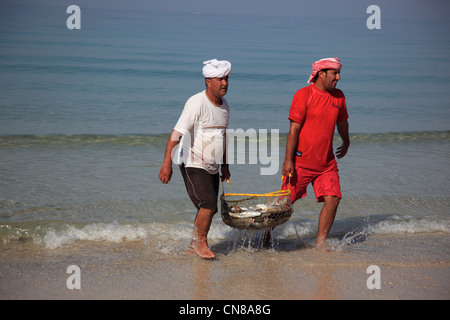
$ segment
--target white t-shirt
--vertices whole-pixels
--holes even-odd
[[[189,98],[185,105],[182,113],[174,129],[183,135],[180,145],[178,156],[178,164],[184,163],[186,167],[191,167],[202,168],[206,170],[211,174],[215,174],[219,172],[219,166],[223,161],[223,154],[225,143],[225,134],[228,127],[229,119],[229,107],[227,101],[222,97],[223,105],[219,106],[214,105],[207,96],[205,90]]]

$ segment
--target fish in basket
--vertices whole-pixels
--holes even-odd
[[[224,193],[220,196],[221,204],[221,214],[223,222],[231,227],[239,229],[251,229],[256,230],[273,228],[289,220],[293,212],[293,209],[289,190],[279,190],[274,192],[263,194],[250,194]]]

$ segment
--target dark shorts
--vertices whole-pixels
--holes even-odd
[[[219,173],[215,174],[211,174],[206,170],[198,168],[185,167],[184,165],[180,165],[180,170],[184,180],[188,195],[195,206],[197,210],[201,208],[212,210],[215,214],[217,211],[217,206],[220,182]]]

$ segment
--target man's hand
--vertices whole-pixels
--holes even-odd
[[[344,157],[346,155],[349,148],[349,144],[348,143],[344,143],[339,147],[337,148],[336,155],[337,158],[340,159]]]
[[[166,184],[170,181],[172,174],[172,164],[170,163],[163,162],[159,174],[159,179],[160,179],[162,183]]]
[[[229,171],[228,165],[222,165],[221,168],[221,181],[224,181],[229,180],[231,175]]]
[[[286,145],[286,149],[285,158],[282,169],[282,174],[285,176],[293,175],[295,171],[295,167],[294,162],[295,152],[297,151],[299,134],[302,128],[302,124],[291,120],[290,123],[290,128],[287,139]]]
[[[337,158],[340,159],[344,157],[346,155],[350,145],[349,130],[348,120],[344,120],[337,123],[337,128],[340,135],[342,139],[343,143],[338,149],[337,147],[336,154]]]
[[[179,131],[173,130],[168,140],[166,147],[164,158],[159,174],[159,179],[160,179],[162,183],[166,184],[170,181],[172,174],[172,153],[174,149],[178,144],[182,136],[182,135]]]
[[[286,159],[284,162],[282,169],[282,175],[286,176],[293,175],[295,170],[295,167],[293,161],[290,159]]]

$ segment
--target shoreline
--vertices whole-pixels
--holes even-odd
[[[326,300],[434,299],[445,300],[450,299],[450,255],[448,248],[450,238],[445,234],[415,234],[417,235],[391,236],[372,235],[363,242],[346,246],[335,252],[324,252],[302,245],[286,250],[271,249],[265,250],[238,249],[228,252],[221,243],[211,245],[217,254],[217,260],[209,261],[182,252],[167,254],[156,251],[143,241],[114,243],[96,242],[79,242],[71,246],[50,250],[34,244],[20,241],[4,243],[0,252],[0,299],[6,300],[25,299],[63,300],[68,299],[94,300],[113,299],[186,300]],[[67,280],[73,274],[66,269],[72,265],[79,266],[81,289],[68,289]],[[372,265],[378,266],[380,271],[380,289],[368,289],[368,278],[373,275],[366,269]]]

